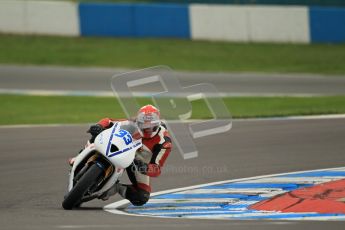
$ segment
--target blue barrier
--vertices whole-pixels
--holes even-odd
[[[309,14],[310,27],[311,37],[311,42],[345,42],[345,8],[337,8],[315,7],[310,7]]]
[[[190,38],[189,17],[188,5],[166,4],[112,4],[79,3],[80,30],[82,36],[111,36],[130,37],[134,36],[145,37],[167,37]]]
[[[189,11],[189,5],[173,4],[137,4],[133,3],[129,4],[95,3],[79,3],[80,32],[82,36],[101,36],[124,37],[161,37],[184,38],[191,38],[190,18]],[[345,42],[345,8],[309,7],[309,26],[311,42]]]
[[[108,4],[80,3],[79,6],[80,30],[82,36],[134,36],[135,34],[134,28],[133,5],[129,4]]]
[[[186,38],[190,38],[189,18],[189,14],[188,5],[164,4],[139,4],[135,6],[135,26],[136,36],[145,37],[171,37]]]

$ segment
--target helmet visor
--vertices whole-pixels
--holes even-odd
[[[150,135],[157,131],[158,128],[160,123],[159,121],[153,121],[143,122],[137,121],[137,125],[140,130],[141,130],[145,137],[146,136],[152,136]]]
[[[154,131],[158,128],[160,122],[158,121],[152,121],[144,122],[138,121],[137,124],[139,129],[144,130],[146,129],[150,129]]]

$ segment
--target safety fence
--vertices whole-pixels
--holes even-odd
[[[333,42],[345,42],[345,8],[334,7],[302,6],[272,6],[202,4],[147,4],[125,3],[118,4],[112,3],[81,3],[61,1],[0,1],[0,33],[39,34],[77,36],[143,37],[176,38],[199,40],[238,41],[243,42],[290,42],[294,43]]]
[[[291,5],[314,6],[345,6],[345,0],[78,0],[81,2],[114,2],[147,3],[172,3],[189,4],[193,3],[212,4],[236,4],[259,5]]]

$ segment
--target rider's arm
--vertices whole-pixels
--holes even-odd
[[[89,129],[87,131],[88,134],[89,132],[92,136],[90,140],[88,140],[92,143],[93,143],[97,135],[103,131],[104,130],[109,128],[113,125],[113,121],[118,121],[118,120],[107,118],[102,118],[97,124],[93,125],[91,125]]]
[[[116,119],[108,118],[104,118],[100,120],[97,124],[101,125],[104,129],[110,128],[113,124],[113,122],[122,121],[126,121],[126,119]]]
[[[109,128],[112,124],[112,121],[114,121],[114,119],[108,118],[104,118],[100,120],[97,124],[101,125],[101,126],[105,129]]]
[[[147,175],[151,177],[158,177],[161,173],[161,168],[164,164],[171,151],[172,146],[171,141],[171,140],[167,131],[165,131],[164,136],[164,140],[162,140],[162,143],[156,144],[156,145],[153,150],[153,155],[151,160],[147,167],[147,170],[146,175]]]

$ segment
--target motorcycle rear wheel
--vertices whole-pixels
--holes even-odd
[[[77,183],[72,189],[65,197],[63,202],[62,203],[62,207],[66,210],[70,210],[79,205],[77,204],[81,204],[81,200],[88,190],[92,187],[98,182],[104,171],[104,170],[100,168],[97,164],[93,164],[85,173],[80,179]]]

